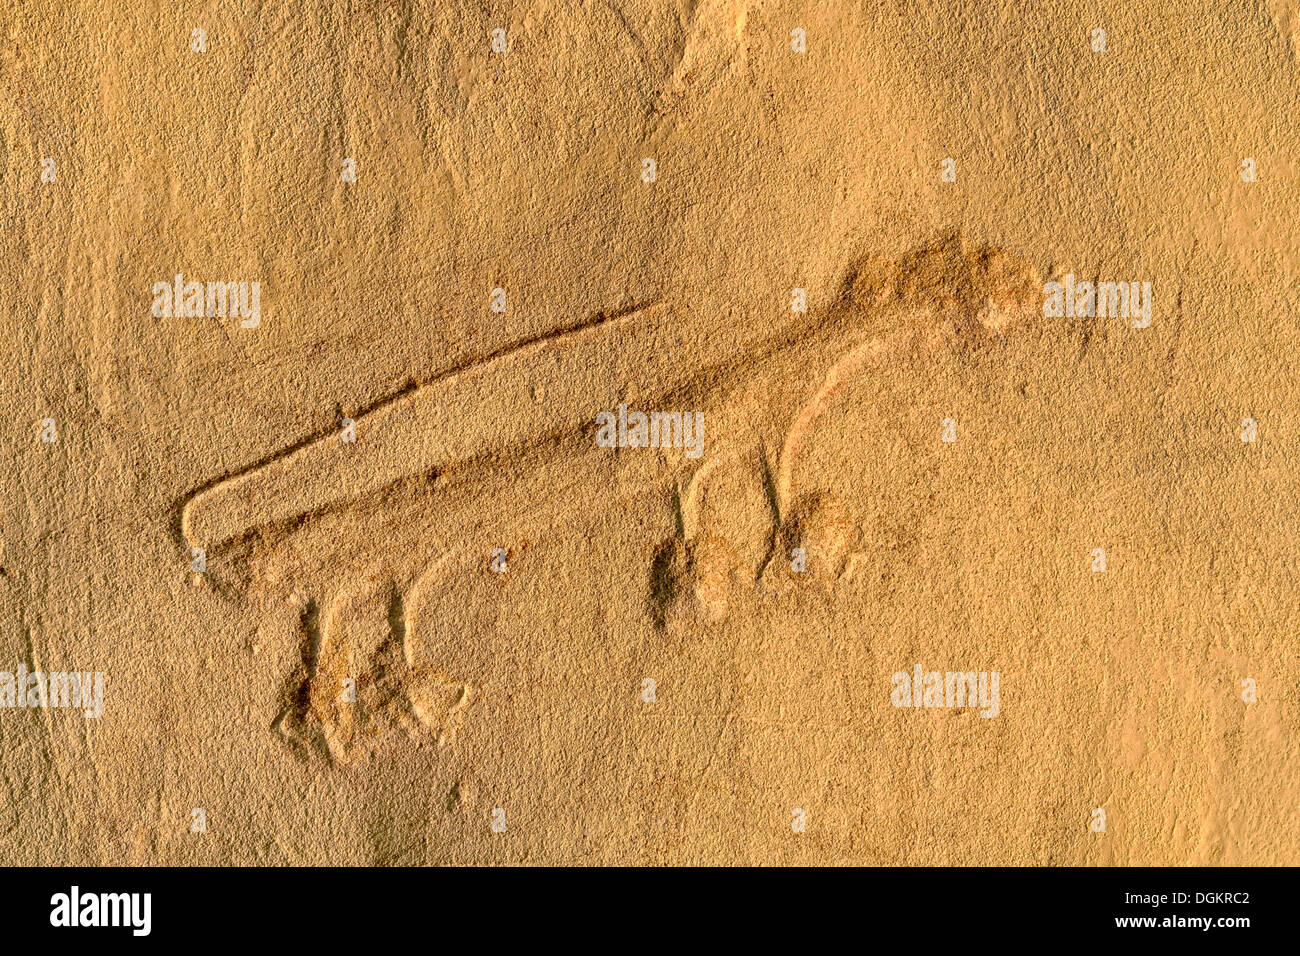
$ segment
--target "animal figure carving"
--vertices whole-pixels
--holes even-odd
[[[584,442],[598,412],[616,407],[633,382],[642,408],[686,396],[742,408],[770,382],[794,383],[796,401],[767,410],[783,438],[774,453],[740,429],[707,425],[704,458],[672,466],[677,533],[654,553],[648,608],[660,628],[685,611],[715,622],[725,618],[734,596],[772,574],[773,555],[801,548],[811,556],[809,579],[831,584],[855,563],[871,557],[853,554],[861,529],[830,488],[801,488],[801,463],[817,443],[818,423],[854,383],[901,356],[933,358],[991,341],[1040,312],[1042,283],[1032,266],[1017,257],[952,236],[893,258],[866,258],[856,263],[838,299],[818,312],[788,315],[775,327],[750,326],[720,341],[658,303],[590,322],[485,358],[405,393],[356,418],[354,443],[329,434],[196,493],[182,506],[181,527],[187,545],[242,558],[248,590],[290,591],[303,609],[303,664],[291,675],[277,726],[292,739],[344,760],[360,742],[395,728],[452,743],[475,698],[478,675],[446,673],[438,648],[448,649],[448,619],[472,629],[464,609],[491,607],[521,554],[494,561],[485,533],[497,516],[460,508],[431,528],[435,541],[394,538],[384,510],[432,494],[481,485],[509,507],[530,508],[553,487],[528,486],[529,465],[564,455],[625,455]],[[338,569],[326,552],[337,549],[357,556],[343,578],[318,587],[293,568]],[[587,500],[577,493],[549,495],[556,529]],[[459,428],[459,412],[471,404],[490,429]],[[493,464],[504,457],[515,462],[507,478]]]

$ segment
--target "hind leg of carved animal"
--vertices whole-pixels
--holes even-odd
[[[491,652],[496,602],[500,599],[499,588],[486,578],[485,563],[463,553],[444,556],[430,565],[414,584],[406,598],[407,625],[403,652],[413,675],[409,691],[413,715],[428,729],[436,733],[440,746],[454,741],[491,662],[483,658]]]
[[[363,730],[359,712],[376,694],[385,675],[375,672],[372,665],[382,646],[393,635],[390,617],[393,595],[393,584],[382,576],[359,579],[330,601],[321,613],[320,638],[311,685],[310,704],[312,714],[321,727],[332,756],[338,759],[355,743]]]

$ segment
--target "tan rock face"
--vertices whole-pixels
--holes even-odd
[[[1300,406],[1300,185],[1295,1],[1162,8],[1128,1],[1098,14],[1052,0],[1002,13],[985,4],[649,3],[223,5],[193,11],[151,1],[60,9],[10,4],[0,36],[0,547],[0,705],[17,670],[103,673],[103,712],[1,705],[0,852],[11,863],[494,863],[1285,864],[1300,861],[1294,708],[1296,411]],[[950,706],[947,691],[998,673],[998,707]],[[1124,314],[1117,283],[1149,284],[1150,324]],[[656,416],[655,432],[599,431],[619,411]],[[1088,290],[1053,316],[1047,289],[1067,277]],[[696,454],[671,422],[700,421]]]

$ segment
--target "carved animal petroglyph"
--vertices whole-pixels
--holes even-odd
[[[1013,324],[1041,312],[1041,281],[1022,259],[953,236],[895,258],[858,261],[838,299],[817,313],[785,315],[782,324],[738,329],[726,341],[695,334],[691,322],[661,303],[595,321],[489,356],[397,397],[356,418],[355,444],[327,435],[196,493],[183,505],[181,526],[188,545],[241,556],[249,591],[289,591],[303,609],[303,663],[289,679],[277,726],[293,739],[342,760],[358,744],[400,727],[450,744],[475,696],[478,675],[447,673],[448,630],[477,627],[466,608],[488,608],[511,573],[490,566],[496,533],[516,510],[531,511],[544,501],[555,529],[570,528],[591,497],[581,486],[596,466],[636,471],[639,452],[598,449],[588,438],[597,412],[631,399],[648,408],[668,397],[712,410],[705,456],[699,463],[682,458],[634,478],[675,488],[676,533],[653,553],[648,613],[663,628],[683,613],[724,620],[736,596],[776,579],[794,548],[809,554],[809,579],[831,584],[871,555],[854,555],[862,528],[828,483],[805,480],[802,464],[818,443],[818,422],[844,398],[848,386],[902,356],[934,358],[994,340]],[[439,495],[458,502],[411,533],[384,515],[394,508],[434,509]],[[595,465],[562,469],[530,484],[529,469],[566,457]],[[471,405],[492,428],[461,429],[459,413]],[[505,456],[513,462],[506,478],[492,464]]]

